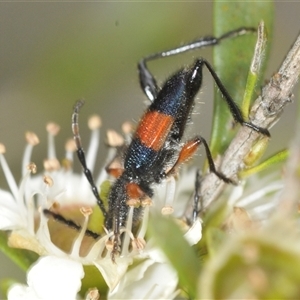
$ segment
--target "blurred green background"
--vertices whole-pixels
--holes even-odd
[[[7,149],[6,157],[17,179],[20,180],[21,160],[25,143],[23,134],[27,129],[36,132],[40,138],[41,144],[35,148],[33,160],[41,171],[42,161],[46,154],[46,140],[45,126],[48,121],[58,122],[62,129],[57,139],[57,151],[59,159],[63,157],[65,140],[71,136],[71,119],[72,107],[77,99],[85,97],[86,103],[80,116],[81,129],[84,144],[88,143],[86,124],[87,117],[94,113],[101,115],[105,129],[110,128],[120,131],[120,125],[126,120],[137,121],[145,107],[145,98],[139,87],[136,66],[139,59],[151,53],[170,48],[204,35],[212,34],[212,2],[166,2],[162,3],[140,2],[116,3],[74,2],[70,3],[38,2],[25,3],[12,2],[0,3],[0,50],[1,56],[0,79],[0,141],[6,145]],[[275,25],[271,55],[265,78],[268,79],[277,69],[286,53],[299,32],[300,26],[299,16],[300,2],[276,2],[275,7]],[[196,132],[208,138],[209,136],[212,113],[212,80],[208,75],[204,80],[204,87],[198,101],[205,104],[198,104],[195,109],[194,124],[191,132]],[[190,64],[194,58],[201,55],[211,60],[211,49],[207,49],[151,63],[150,67],[161,83],[165,78],[181,66]],[[272,137],[270,153],[285,146],[292,136],[295,120],[295,105],[290,105],[286,110],[282,122],[271,131]],[[0,260],[0,278],[13,276],[24,281],[25,276],[1,255]],[[100,149],[99,164],[106,153],[104,142]],[[0,170],[0,187],[7,189],[6,183]]]

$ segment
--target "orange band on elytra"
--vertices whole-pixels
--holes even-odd
[[[173,116],[166,115],[157,111],[148,111],[142,118],[136,132],[136,136],[140,139],[143,144],[152,149],[156,151],[160,150],[162,147],[173,124],[174,120]]]

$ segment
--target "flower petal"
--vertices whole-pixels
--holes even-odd
[[[40,300],[40,299],[37,295],[33,289],[25,285],[19,284],[13,284],[10,288],[7,295],[8,299],[9,300],[21,300],[19,299],[26,300]]]
[[[0,213],[0,230],[12,230],[21,227],[25,226],[22,217],[19,212],[18,206],[15,200],[10,193],[2,190],[0,190],[0,208],[1,206]]]
[[[61,258],[53,256],[47,256],[39,259],[37,263],[29,270],[27,279],[29,287],[33,289],[40,299],[76,299],[76,296],[81,287],[81,280],[84,276],[83,268],[81,264],[67,258]]]
[[[117,286],[117,285],[125,273],[128,267],[128,266],[132,264],[132,259],[129,257],[121,258],[117,258],[115,263],[113,263],[109,255],[108,258],[95,261],[94,260],[94,265],[98,268],[111,291],[112,290]]]
[[[109,293],[108,299],[170,299],[170,297],[174,292],[177,286],[178,281],[176,272],[171,268],[169,264],[165,263],[156,263],[149,259],[148,259],[128,271],[119,284],[116,289]]]
[[[200,240],[202,237],[202,224],[200,219],[198,217],[192,226],[184,235],[185,238],[191,246],[197,244]]]

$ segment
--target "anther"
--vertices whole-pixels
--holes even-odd
[[[173,213],[174,212],[174,208],[171,206],[164,206],[161,211],[162,215],[169,215]]]
[[[134,250],[138,250],[140,251],[144,249],[146,245],[146,241],[142,238],[137,238],[133,240],[132,241],[132,247]]]
[[[152,202],[151,198],[147,197],[146,198],[141,200],[141,206],[144,207],[148,206],[152,206]]]
[[[37,135],[33,132],[31,132],[29,131],[25,133],[25,138],[28,144],[32,145],[33,146],[37,145],[38,143],[39,145],[39,139]]]
[[[141,201],[138,199],[131,199],[127,200],[126,204],[130,207],[138,208],[141,204]]]
[[[60,208],[60,203],[55,201],[54,201],[51,206],[52,209],[57,210]]]
[[[55,136],[59,133],[60,129],[60,126],[57,124],[53,122],[51,122],[47,124],[46,127],[47,132],[52,135]]]
[[[45,183],[47,186],[52,187],[54,183],[52,178],[50,176],[46,175],[43,177],[44,184]]]
[[[122,125],[122,130],[124,133],[125,134],[129,134],[133,132],[134,131],[134,127],[132,123],[133,122],[126,121],[128,122],[124,122]]]
[[[60,169],[60,165],[59,161],[55,158],[51,159],[48,159],[44,160],[44,168],[45,170],[50,172],[53,171],[58,170]]]
[[[101,118],[97,115],[94,115],[90,117],[88,121],[88,126],[90,130],[94,130],[100,128],[102,126],[102,122]]]
[[[84,217],[89,217],[93,212],[93,210],[89,207],[82,207],[81,206],[80,211]]]
[[[105,243],[106,248],[108,251],[112,251],[114,247],[114,244],[113,240],[108,239]]]
[[[0,154],[4,154],[6,152],[6,148],[5,148],[4,144],[0,143]]]
[[[65,145],[65,150],[69,152],[75,152],[77,150],[75,141],[73,140],[75,139],[68,139]]]
[[[33,174],[35,174],[37,172],[37,168],[35,164],[36,163],[31,162],[28,166],[27,164],[27,169]]]
[[[109,146],[114,147],[122,146],[124,143],[124,138],[115,131],[113,130],[108,130],[107,133],[107,142]]]
[[[98,290],[96,289],[98,288],[91,288],[93,289],[89,289],[85,297],[86,300],[99,300],[100,298],[100,294]]]

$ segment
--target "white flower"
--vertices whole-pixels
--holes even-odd
[[[173,299],[179,292],[175,290],[178,284],[178,277],[176,271],[172,268],[163,254],[159,249],[150,246],[144,253],[140,255],[141,261],[133,268],[129,270],[116,287],[116,288],[111,291],[108,296],[109,299]],[[184,236],[191,246],[195,244],[201,239],[201,222],[198,218],[191,228],[186,233]]]
[[[95,200],[90,187],[84,175],[74,173],[72,169],[73,155],[75,147],[73,142],[67,142],[65,159],[61,165],[56,156],[54,138],[60,129],[57,125],[51,123],[47,125],[48,137],[48,156],[44,164],[44,174],[35,174],[36,166],[31,162],[32,148],[40,142],[34,133],[26,133],[27,143],[22,164],[22,180],[18,187],[3,154],[5,150],[4,146],[0,146],[0,162],[11,192],[0,190],[0,230],[10,230],[9,242],[10,246],[19,248],[28,249],[38,253],[41,257],[30,269],[27,276],[28,286],[20,285],[14,285],[9,292],[9,299],[61,299],[74,299],[81,286],[81,280],[84,275],[82,265],[93,265],[97,267],[109,287],[109,298],[115,299],[119,297],[144,298],[171,298],[175,296],[178,282],[178,276],[165,257],[148,241],[144,242],[150,209],[160,210],[165,214],[174,212],[174,216],[180,218],[183,214],[194,187],[194,172],[188,172],[183,169],[178,182],[173,178],[155,187],[155,196],[145,208],[139,232],[133,235],[131,231],[132,227],[133,207],[129,210],[126,228],[122,229],[125,234],[120,255],[113,264],[110,253],[110,238],[113,233],[103,231],[96,240],[86,235],[90,215],[95,204]],[[92,172],[95,163],[99,142],[99,133],[100,121],[93,116],[90,126],[92,130],[92,135],[86,158],[87,164]],[[49,211],[68,212],[68,209],[73,209],[70,214],[73,227],[77,225],[77,230],[52,220]],[[189,229],[185,235],[191,245],[195,244],[201,239],[201,223],[198,219],[193,227]],[[122,138],[115,133],[109,132],[108,136],[110,145],[116,146],[123,142]],[[97,186],[108,178],[104,167],[96,179]],[[107,161],[112,160],[117,150],[112,146],[109,151]],[[128,127],[125,131],[125,140],[129,140]],[[59,215],[53,214],[54,220]],[[78,213],[74,215],[74,207]],[[59,287],[54,290],[53,285]]]
[[[284,187],[284,181],[278,178],[278,174],[274,173],[262,178],[257,174],[252,176],[246,181],[241,182],[239,186],[233,188],[226,202],[230,215],[226,222],[227,227],[231,231],[238,232],[250,229],[257,229],[263,225],[267,225],[270,219],[280,204],[282,191]]]
[[[61,258],[54,256],[48,256],[44,257],[41,257],[37,263],[28,271],[27,278],[28,286],[16,284],[11,287],[8,293],[8,299],[13,300],[26,299],[31,300],[38,299],[51,300],[55,299],[68,300],[74,300],[81,287],[81,280],[84,276],[84,273],[82,264],[73,260]]]

